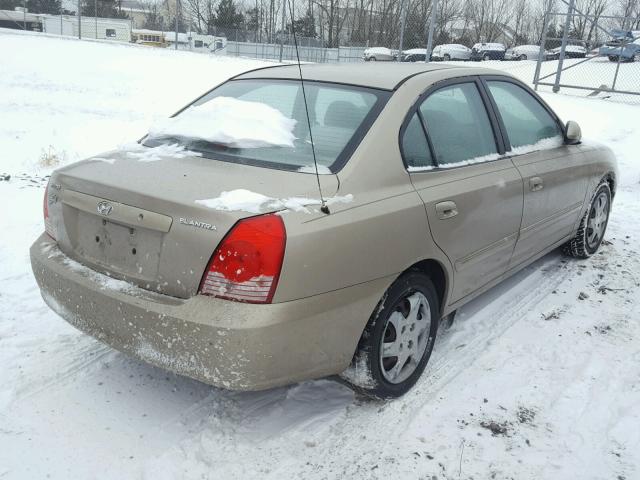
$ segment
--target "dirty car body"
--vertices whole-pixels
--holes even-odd
[[[404,337],[392,318],[379,343],[381,353],[410,344],[413,353],[382,354],[373,367],[390,386],[383,396],[401,395],[417,378],[433,344],[420,322],[443,318],[471,299],[576,235],[596,188],[605,180],[615,189],[616,164],[607,148],[583,144],[531,90],[514,78],[487,69],[402,63],[392,66],[372,63],[346,66],[310,65],[302,66],[319,169],[314,166],[296,66],[278,66],[244,73],[211,90],[175,118],[223,97],[267,102],[286,117],[296,118],[291,146],[236,146],[177,135],[148,136],[141,145],[100,155],[59,169],[52,175],[44,200],[46,231],[31,246],[32,268],[46,303],[72,325],[121,351],[158,366],[224,388],[244,390],[262,389],[349,371],[363,344],[363,334],[388,307],[397,318],[400,310],[388,304],[400,278],[409,285],[398,298],[413,322]],[[244,203],[223,202],[234,193],[245,192]],[[331,213],[320,211],[318,183]],[[536,132],[527,128],[537,121]],[[417,278],[415,287],[407,278]]]

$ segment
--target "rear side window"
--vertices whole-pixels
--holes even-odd
[[[427,132],[431,141],[437,165],[443,167],[449,167],[475,163],[493,158],[497,153],[495,139],[488,115],[478,89],[474,83],[464,83],[445,87],[434,92],[420,105],[420,111],[425,121]]]
[[[403,134],[402,141],[402,146],[403,156],[407,166],[411,170],[412,168],[417,169],[427,167],[434,167],[433,163],[428,145],[421,122],[417,113],[414,113]]]
[[[501,81],[488,81],[489,90],[494,99],[505,126],[510,143],[513,148],[534,145],[540,141],[548,138],[561,137],[562,133],[554,118],[548,112],[528,91],[512,83]]]

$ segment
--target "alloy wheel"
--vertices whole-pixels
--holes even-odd
[[[392,314],[388,317],[380,347],[380,364],[381,372],[385,380],[394,384],[400,383],[407,379],[415,371],[423,356],[428,345],[431,323],[431,313],[429,303],[425,295],[419,292],[413,292],[401,299]]]
[[[607,224],[609,213],[609,200],[607,195],[605,192],[601,192],[594,200],[591,206],[587,223],[586,238],[588,247],[594,249],[602,239]]]

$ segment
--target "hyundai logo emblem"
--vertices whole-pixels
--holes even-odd
[[[105,201],[102,201],[97,203],[97,212],[102,215],[106,216],[110,215],[113,209],[113,207],[110,203]]]

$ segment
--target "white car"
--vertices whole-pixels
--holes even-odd
[[[426,58],[426,54],[427,50],[422,48],[413,48],[415,49],[410,49],[402,51],[401,60],[403,62],[423,62]]]
[[[539,46],[535,45],[521,45],[511,48],[507,49],[505,53],[505,60],[536,60],[541,56],[543,60],[546,60],[548,53]]]
[[[585,58],[587,54],[587,50],[584,46],[578,45],[567,45],[565,49],[565,58]],[[559,58],[561,47],[558,47],[551,50],[551,54],[552,58],[557,59]]]
[[[431,60],[442,60],[446,61],[453,60],[469,60],[471,56],[471,49],[463,45],[459,44],[442,44],[444,45],[439,45],[434,48],[431,54]]]
[[[393,61],[397,52],[391,50],[385,47],[373,47],[365,49],[363,56],[364,61]]]

